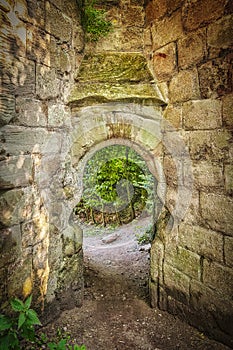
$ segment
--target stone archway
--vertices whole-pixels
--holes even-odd
[[[68,184],[62,190],[67,194],[66,203],[66,211],[69,218],[69,224],[62,233],[63,239],[66,243],[66,250],[70,250],[70,246],[74,246],[73,240],[82,245],[82,236],[81,231],[73,220],[73,209],[82,197],[82,178],[84,169],[86,163],[97,150],[112,144],[122,144],[130,146],[143,157],[147,164],[149,170],[156,179],[158,183],[156,193],[153,194],[156,201],[160,201],[161,205],[158,213],[158,207],[156,207],[157,212],[154,215],[154,223],[158,228],[162,225],[162,229],[165,230],[167,224],[174,228],[176,223],[182,218],[184,207],[188,206],[191,194],[189,189],[180,186],[177,193],[178,199],[182,196],[186,196],[182,203],[182,207],[179,202],[175,207],[173,212],[169,212],[164,209],[166,198],[166,182],[161,161],[164,151],[162,145],[165,145],[170,152],[176,142],[175,161],[177,165],[178,178],[181,175],[179,167],[183,156],[183,162],[188,170],[189,166],[188,159],[185,155],[185,150],[183,142],[174,131],[171,134],[171,126],[166,124],[162,117],[161,108],[131,103],[120,103],[118,102],[91,106],[81,108],[73,117],[73,131],[71,137],[72,141],[69,153],[70,164],[72,171],[73,178],[63,182]],[[159,302],[157,293],[159,281],[155,274],[162,273],[161,264],[164,255],[160,254],[158,264],[153,263],[150,280],[151,294],[152,304],[154,305]],[[152,246],[152,249],[162,252],[166,238],[158,234]],[[169,129],[170,136],[165,137],[166,133],[166,129]],[[159,278],[163,279],[162,274]],[[156,223],[158,218],[158,226]]]

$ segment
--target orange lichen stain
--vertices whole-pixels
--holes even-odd
[[[32,292],[32,288],[33,282],[32,284],[32,279],[31,277],[27,277],[23,285],[23,294],[24,298],[25,298],[31,294]]]

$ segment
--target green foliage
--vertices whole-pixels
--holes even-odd
[[[106,12],[103,10],[98,9],[94,7],[95,5],[95,0],[84,0],[82,15],[82,25],[85,31],[87,40],[93,42],[95,42],[99,40],[99,38],[106,36],[112,29],[112,24],[111,22],[106,20]]]
[[[86,347],[84,345],[80,346],[76,345],[67,345],[67,339],[63,338],[65,339],[61,339],[58,343],[53,342],[49,342],[48,344],[49,350],[81,350],[86,350]]]
[[[96,152],[90,160],[88,161],[84,170],[83,181],[83,193],[82,198],[76,209],[76,213],[82,221],[98,224],[120,224],[124,222],[128,222],[138,216],[144,209],[150,214],[154,203],[152,198],[154,182],[154,178],[148,170],[145,161],[133,150],[127,146],[113,145],[102,149]]]
[[[18,317],[13,317],[11,318],[4,315],[0,315],[0,348],[5,350],[12,349],[20,349],[20,340],[23,339],[30,341],[35,341],[35,330],[34,326],[37,325],[41,325],[41,324],[36,312],[30,308],[32,297],[33,296],[29,296],[24,302],[16,298],[10,302],[12,310],[18,313]]]
[[[138,234],[136,235],[138,244],[141,245],[151,243],[154,237],[154,234],[153,225],[151,225],[146,229],[145,233],[141,234]]]
[[[41,323],[36,312],[30,308],[32,299],[32,295],[27,298],[25,302],[22,301],[17,298],[14,299],[10,302],[12,310],[18,315],[10,317],[0,314],[0,350],[18,350],[27,348],[28,349],[40,349],[45,346],[50,350],[86,350],[86,346],[70,345],[68,343],[69,338],[68,336],[50,343],[47,337],[44,333],[37,335],[35,329],[35,325],[41,325]]]

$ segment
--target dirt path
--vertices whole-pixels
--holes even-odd
[[[59,319],[49,326],[51,333],[58,328],[71,333],[71,338],[80,344],[84,343],[88,350],[171,350],[177,349],[184,350],[225,350],[229,348],[206,337],[195,329],[182,322],[178,319],[157,309],[151,309],[149,305],[148,294],[149,255],[148,246],[140,247],[137,243],[135,234],[144,231],[151,219],[145,218],[119,228],[110,234],[100,234],[89,228],[84,238],[85,274],[85,297],[83,306],[62,313]]]

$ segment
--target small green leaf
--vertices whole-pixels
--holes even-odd
[[[13,324],[13,323],[8,317],[4,315],[0,315],[0,332],[11,328]]]
[[[20,348],[19,341],[16,334],[13,332],[9,332],[9,333],[1,337],[0,338],[0,349],[6,350],[10,349],[19,350]]]
[[[26,317],[24,313],[20,313],[18,320],[18,329],[20,329],[25,322],[26,321]]]
[[[41,325],[41,323],[37,315],[36,311],[32,310],[34,309],[29,309],[26,313],[28,320],[26,321],[30,321],[28,323],[32,325]]]
[[[23,311],[24,309],[24,303],[20,300],[16,298],[14,299],[10,302],[13,310],[16,311]]]
[[[26,299],[25,303],[25,307],[28,309],[30,308],[32,299],[32,295],[31,295]]]

